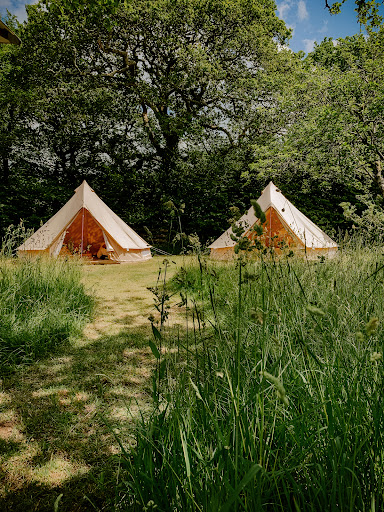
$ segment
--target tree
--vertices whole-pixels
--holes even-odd
[[[278,43],[283,43],[289,34],[283,22],[276,17],[274,1],[270,0],[149,0],[128,1],[123,3],[107,0],[101,5],[82,0],[44,0],[38,4],[28,7],[29,21],[23,34],[25,65],[29,66],[31,79],[46,80],[47,75],[53,81],[68,81],[79,86],[97,81],[105,86],[116,84],[135,107],[150,144],[162,164],[164,180],[178,155],[183,138],[194,133],[216,132],[231,146],[235,146],[252,131],[255,105],[270,98],[271,91],[266,89],[265,75],[277,55]]]
[[[383,18],[380,14],[380,6],[384,4],[382,0],[355,0],[355,4],[356,6],[355,10],[357,14],[358,19],[364,26],[374,28],[380,27],[383,20]],[[336,14],[340,13],[342,5],[348,0],[342,0],[338,2],[329,3],[328,0],[325,0],[325,7],[329,9],[332,14]]]
[[[255,162],[254,171],[262,174],[270,171],[270,162],[275,156],[274,163],[279,169],[274,172],[284,179],[293,180],[295,175],[302,189],[313,190],[319,189],[328,190],[328,195],[343,204],[347,216],[356,223],[360,217],[355,213],[365,211],[363,216],[371,226],[375,217],[382,224],[381,208],[384,203],[384,181],[383,177],[384,155],[384,33],[382,29],[366,38],[361,35],[338,40],[336,44],[329,39],[316,46],[314,52],[308,56],[300,70],[301,83],[291,95],[291,121],[285,133],[274,139],[260,151],[266,156],[261,163]],[[302,86],[311,94],[302,94]]]

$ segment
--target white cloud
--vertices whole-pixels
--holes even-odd
[[[291,8],[291,2],[289,1],[284,1],[278,5],[277,6],[278,17],[282,19],[284,19],[288,14]]]
[[[11,14],[16,16],[19,22],[23,22],[27,19],[27,15],[25,7],[26,4],[32,4],[37,3],[38,0],[0,0],[0,17],[4,19],[6,16],[8,10]]]
[[[309,13],[308,13],[306,5],[305,0],[299,0],[297,4],[297,9],[298,17],[299,21],[303,21],[309,19]]]
[[[326,33],[328,30],[328,20],[324,20],[322,25],[317,31],[317,32],[323,34],[321,33]]]
[[[315,41],[314,39],[303,39],[302,42],[304,46],[304,51],[307,53],[311,52],[313,50]]]

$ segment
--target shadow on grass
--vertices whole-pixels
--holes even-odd
[[[111,470],[107,471],[102,472],[98,471],[91,471],[86,477],[74,478],[64,484],[58,488],[53,489],[49,486],[35,483],[29,483],[19,489],[8,494],[6,498],[1,500],[0,504],[2,512],[53,512],[56,499],[58,503],[58,510],[61,512],[77,512],[103,510],[113,510],[114,506],[113,504],[114,498],[112,490],[114,486],[114,476]],[[97,481],[103,478],[102,484]]]
[[[56,497],[62,494],[59,511],[94,510],[113,510],[113,499],[116,463],[112,456],[121,452],[110,429],[129,442],[135,419],[150,408],[151,390],[149,386],[152,369],[155,361],[147,345],[151,335],[149,326],[129,327],[112,336],[103,336],[81,347],[65,346],[58,350],[54,357],[49,357],[4,378],[0,395],[0,436],[3,428],[4,436],[0,440],[1,459],[0,470],[0,510],[27,510],[52,511]],[[88,496],[93,505],[83,496]]]

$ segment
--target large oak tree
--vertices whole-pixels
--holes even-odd
[[[29,19],[23,38],[25,66],[29,66],[31,80],[48,80],[52,83],[70,81],[73,87],[92,87],[95,83],[119,88],[135,108],[152,149],[160,160],[164,171],[169,171],[185,136],[196,133],[215,132],[230,145],[234,146],[253,131],[259,107],[271,98],[271,90],[265,77],[270,67],[274,68],[279,43],[285,42],[288,32],[283,22],[276,17],[274,0],[142,0],[119,2],[111,0],[95,4],[82,0],[41,0],[37,5],[28,7]]]

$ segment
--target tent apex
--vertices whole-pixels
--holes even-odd
[[[264,188],[263,192],[268,191],[266,190],[274,189],[280,191],[278,187],[277,188],[275,184],[274,184],[272,180],[268,183],[268,185]]]
[[[94,191],[89,185],[86,180],[83,180],[82,184],[75,189],[75,192],[78,193],[82,193],[84,198],[85,189],[86,191],[87,189],[92,192],[94,192]]]

